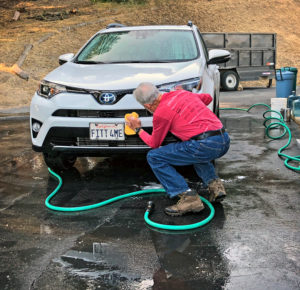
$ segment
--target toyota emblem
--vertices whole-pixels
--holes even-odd
[[[112,104],[116,102],[116,95],[112,93],[108,93],[106,92],[99,95],[98,99],[101,104]]]

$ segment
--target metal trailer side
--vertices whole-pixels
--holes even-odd
[[[276,55],[276,33],[201,33],[208,50],[215,49],[225,49],[231,52],[231,60],[226,63],[220,64],[221,82],[222,88],[226,90],[236,90],[240,81],[250,81],[262,79],[269,79],[269,84],[267,85],[271,87],[272,81],[275,77]]]

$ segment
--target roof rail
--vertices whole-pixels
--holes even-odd
[[[118,27],[124,27],[126,26],[120,23],[111,23],[112,24],[108,24],[106,27],[106,29]]]
[[[187,24],[188,26],[192,27],[193,25],[192,21],[190,19]]]

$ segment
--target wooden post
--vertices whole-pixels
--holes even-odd
[[[20,14],[20,12],[19,11],[15,11],[14,15],[12,19],[15,21],[19,20]]]

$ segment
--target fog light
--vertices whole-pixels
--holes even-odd
[[[41,127],[41,125],[39,123],[35,122],[32,124],[32,130],[37,133],[38,133]]]

